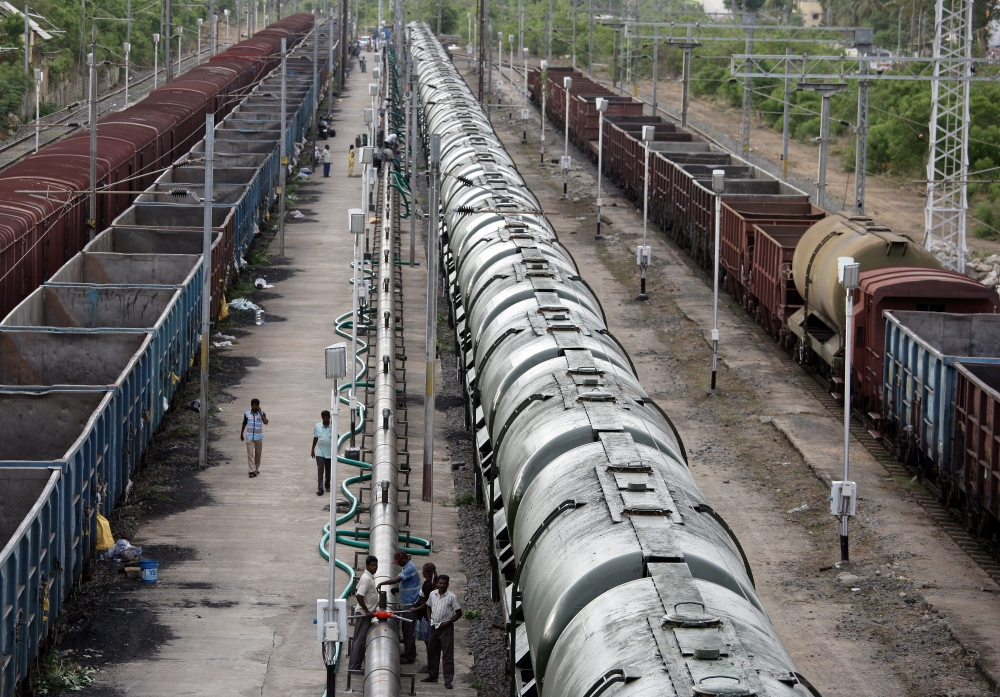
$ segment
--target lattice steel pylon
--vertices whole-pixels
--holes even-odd
[[[933,51],[932,108],[929,129],[929,156],[927,170],[927,195],[925,207],[925,248],[946,252],[945,265],[959,272],[965,273],[967,217],[967,192],[970,82],[969,77],[972,42],[972,0],[937,0]]]

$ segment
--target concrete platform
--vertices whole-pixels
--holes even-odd
[[[323,510],[329,499],[315,495],[316,463],[309,457],[313,429],[321,410],[329,408],[331,384],[324,379],[323,347],[335,342],[334,318],[350,310],[352,241],[345,228],[348,208],[361,206],[361,178],[346,178],[346,148],[363,129],[362,112],[369,102],[368,75],[353,71],[342,99],[335,104],[334,126],[340,137],[327,141],[335,155],[330,179],[317,174],[302,189],[303,196],[318,195],[318,203],[302,204],[307,220],[287,225],[284,266],[292,272],[263,304],[269,321],[227,351],[254,359],[243,382],[228,389],[235,397],[215,422],[212,459],[221,463],[200,475],[213,503],[145,525],[135,543],[174,545],[190,550],[189,559],[163,570],[158,584],[143,594],[174,637],[159,648],[156,658],[119,665],[98,675],[98,683],[129,695],[261,695],[319,697],[325,689],[325,671],[313,621],[316,598],[326,596],[327,567],[316,549],[329,513]],[[455,541],[457,509],[447,503],[453,501],[451,467],[442,460],[435,471],[435,506],[420,501],[420,455],[422,451],[423,409],[411,408],[409,449],[413,454],[411,529],[415,535],[430,538],[433,509],[434,560],[440,573],[450,573],[453,591],[462,599],[466,582]],[[425,264],[404,270],[406,346],[409,357],[408,388],[423,392]],[[239,439],[242,415],[255,396],[268,416],[260,477],[248,478],[245,446]],[[457,623],[455,690],[416,682],[418,695],[472,695],[470,666],[464,621]],[[340,549],[340,559],[353,564],[354,550]],[[417,669],[426,662],[423,644],[418,644]],[[354,468],[340,467],[340,480],[356,474]],[[345,410],[341,411],[340,430],[349,428]],[[347,582],[346,574],[338,573],[338,589]],[[423,248],[418,241],[418,259],[424,262]]]

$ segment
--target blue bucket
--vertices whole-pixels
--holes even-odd
[[[151,559],[145,559],[140,561],[141,577],[141,582],[145,584],[154,584],[157,582],[158,568],[158,561]]]

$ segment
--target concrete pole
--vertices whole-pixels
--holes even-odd
[[[548,38],[547,59],[551,65],[552,60],[553,40],[553,29],[554,15],[553,0],[549,0],[548,17]]]
[[[127,0],[126,34],[125,59],[126,74],[125,95],[125,107],[128,108],[128,96],[130,64],[131,36],[131,0]]]
[[[432,135],[430,150],[431,184],[429,195],[430,221],[430,230],[428,235],[427,282],[427,315],[425,361],[426,378],[425,383],[425,422],[422,482],[422,501],[432,501],[433,497],[434,421],[435,388],[434,383],[437,343],[437,266],[439,219],[439,172],[441,139],[439,135]]]
[[[589,37],[588,60],[588,77],[593,78],[593,67],[594,33],[594,0],[590,0],[589,17]]]
[[[279,174],[279,255],[284,257],[285,209],[285,195],[288,160],[286,140],[287,130],[286,101],[286,76],[287,70],[286,39],[282,38],[280,43],[281,63],[280,127],[279,158],[280,165]]]
[[[320,38],[320,25],[314,13],[312,40],[312,89],[313,93],[312,106],[312,119],[314,138],[315,141],[317,130],[317,119],[319,102],[318,65],[318,46]]]
[[[93,240],[96,235],[97,217],[97,197],[96,192],[98,187],[96,162],[97,150],[97,121],[98,117],[97,106],[96,37],[97,33],[96,24],[92,24],[92,37],[91,52],[88,57],[90,69],[89,76],[89,94],[90,162],[90,184],[91,190],[89,198],[88,217],[87,225],[88,229],[88,240]]]
[[[854,210],[856,214],[863,215],[865,210],[865,196],[867,161],[867,142],[868,120],[869,92],[870,82],[867,78],[868,72],[868,62],[863,62],[861,66],[862,79],[858,82],[858,106],[855,174],[855,185]]]
[[[214,114],[210,111],[206,113],[205,138],[205,172],[202,275],[201,341],[200,388],[199,443],[199,465],[202,470],[206,469],[208,464],[209,360],[210,327],[211,321],[211,293],[212,289],[211,276],[212,269],[211,258],[213,218],[214,134]]]
[[[830,100],[834,94],[848,85],[841,83],[799,83],[797,90],[803,91],[807,90],[818,92],[821,96],[821,121],[820,148],[817,181],[816,205],[821,208],[825,207],[826,169],[829,141]]]
[[[339,88],[342,93],[346,80],[348,57],[348,49],[347,45],[348,33],[348,29],[347,25],[348,19],[348,0],[343,0],[340,27],[341,40],[340,61],[340,71]],[[380,5],[380,16],[381,14],[381,3]]]
[[[35,147],[34,151],[36,154],[39,150],[40,132],[40,90],[42,73],[40,69],[35,69],[35,83],[36,87],[35,92]]]
[[[160,33],[153,33],[154,53],[154,90],[157,89],[158,83],[158,46],[160,37]]]
[[[172,21],[171,0],[163,0],[165,4],[165,13],[163,31],[163,35],[165,46],[165,67],[164,82],[169,83],[171,79],[171,41],[172,35],[171,31]]]
[[[123,45],[125,57],[125,99],[124,108],[128,108],[129,104],[129,90],[130,68],[130,51],[131,47],[130,43],[126,41]]]
[[[786,46],[785,53],[786,57],[785,62],[785,69],[783,119],[783,140],[782,163],[782,176],[783,180],[787,181],[788,173],[788,158],[790,127],[790,107],[791,83],[789,69],[791,53],[791,48]]]
[[[657,98],[658,74],[658,62],[659,58],[658,53],[659,43],[658,30],[658,26],[654,26],[653,51],[652,82],[652,115],[656,117],[658,105]]]
[[[31,75],[30,64],[30,37],[29,8],[27,3],[24,8],[24,38],[23,36],[24,46],[23,50],[24,56],[24,71],[26,76]],[[25,122],[31,118],[28,115],[30,111],[29,92],[26,88],[24,95]]]
[[[545,131],[546,109],[547,85],[547,62],[543,60],[541,63],[540,78],[542,102],[540,118],[541,125],[540,146],[540,164],[544,164],[545,154]]]
[[[858,287],[860,267],[851,257],[838,257],[840,281],[845,290],[845,308],[846,314],[844,344],[844,380],[843,455],[844,474],[841,486],[840,513],[841,561],[849,561],[848,531],[852,505],[856,499],[856,492],[850,480],[849,452],[850,444],[851,376],[853,341],[853,290]]]

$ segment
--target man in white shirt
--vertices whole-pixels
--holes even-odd
[[[328,410],[322,410],[321,415],[322,422],[315,425],[313,437],[311,455],[317,463],[318,481],[317,495],[321,496],[330,491],[331,483],[332,443],[332,428],[331,415]]]
[[[457,597],[448,590],[450,579],[448,575],[438,575],[437,580],[437,589],[427,598],[427,611],[431,626],[427,642],[428,664],[428,677],[421,682],[437,683],[440,662],[443,666],[444,688],[451,689],[454,676],[454,623],[462,617],[462,611]]]
[[[366,558],[366,568],[357,583],[355,592],[358,608],[365,616],[355,619],[355,630],[351,650],[349,670],[359,670],[363,668],[365,656],[367,635],[373,616],[373,612],[378,608],[378,592],[374,575],[378,569],[378,561],[377,557],[370,555]]]
[[[247,448],[249,476],[251,478],[258,476],[261,461],[263,426],[269,424],[265,413],[261,410],[259,399],[253,398],[251,402],[251,410],[245,412],[240,436],[241,440],[245,440]]]

